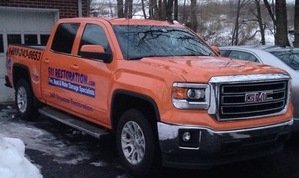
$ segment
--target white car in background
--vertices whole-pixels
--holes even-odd
[[[294,104],[295,109],[294,118],[295,123],[294,124],[294,130],[299,132],[299,48],[289,48],[262,46],[229,46],[225,47],[220,47],[220,55],[231,58],[245,60],[253,62],[256,62],[269,65],[283,69],[291,75],[292,79],[292,100]]]

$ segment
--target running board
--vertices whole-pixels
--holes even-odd
[[[70,116],[70,115],[51,107],[43,107],[38,110],[41,114],[60,122],[64,124],[79,130],[84,132],[94,137],[99,138],[102,136],[110,134],[106,131],[105,130],[98,127],[91,123],[86,123],[88,122],[83,121],[78,118],[74,116]]]

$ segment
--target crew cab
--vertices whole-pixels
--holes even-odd
[[[6,86],[15,88],[15,102],[21,117],[25,119],[34,119],[37,112],[98,137],[111,132],[115,134],[117,148],[121,161],[135,174],[146,174],[160,161],[164,166],[176,167],[199,168],[254,158],[278,151],[282,148],[289,135],[293,119],[293,107],[290,103],[290,76],[283,70],[265,65],[219,57],[205,42],[192,31],[180,24],[161,21],[130,19],[75,18],[59,20],[52,30],[46,47],[39,47],[10,45],[7,54],[7,67]]]

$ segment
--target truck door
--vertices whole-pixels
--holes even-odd
[[[87,118],[90,118],[102,124],[109,124],[107,119],[108,111],[108,96],[111,96],[110,89],[112,84],[111,71],[112,63],[105,63],[102,57],[100,55],[95,59],[91,57],[82,57],[80,50],[83,45],[101,45],[107,53],[111,53],[111,46],[108,41],[108,36],[105,30],[105,26],[97,22],[96,24],[90,23],[86,23],[79,43],[78,50],[78,57],[76,63],[78,66],[77,72],[84,76],[85,74],[87,78],[83,78],[79,93],[80,97],[76,97],[74,100],[77,106],[77,110],[81,112],[86,114]],[[103,55],[104,58],[108,56]]]
[[[80,95],[78,91],[78,86],[82,80],[85,80],[86,76],[82,75],[78,71],[78,66],[75,65],[74,61],[76,61],[76,56],[72,55],[72,50],[75,39],[81,23],[62,23],[58,25],[55,35],[52,40],[48,44],[52,45],[48,45],[43,57],[41,67],[41,89],[43,98],[47,101],[48,104],[59,108],[63,110],[71,111],[73,109],[72,100]]]

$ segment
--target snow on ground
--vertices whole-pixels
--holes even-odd
[[[31,150],[38,151],[41,156],[50,157],[51,160],[63,166],[66,165],[73,165],[88,164],[96,167],[103,168],[111,166],[121,170],[125,169],[115,160],[114,161],[109,153],[105,152],[109,147],[114,146],[112,141],[107,143],[106,141],[111,140],[110,137],[104,139],[100,142],[97,140],[80,132],[64,126],[57,123],[48,121],[47,119],[43,117],[36,119],[36,121],[25,121],[19,118],[15,109],[9,106],[0,106],[0,136],[18,138],[24,142],[26,146],[26,150],[31,151]],[[2,176],[6,170],[1,170],[1,162],[2,164],[1,155],[2,150],[0,147],[0,178],[12,178],[10,174],[5,172],[6,176],[2,177]],[[36,165],[41,171],[47,170],[47,167]],[[14,176],[13,178],[27,178],[25,177]],[[106,145],[101,145],[103,140]],[[127,177],[125,174],[119,177]],[[3,142],[0,139],[0,144]],[[24,156],[24,151],[22,151],[22,152]]]
[[[29,161],[24,156],[25,150],[25,146],[23,142],[20,139],[3,137],[0,134],[0,178],[42,178],[42,175],[41,175],[39,170]]]
[[[24,141],[27,149],[39,151],[46,155],[54,156],[54,161],[61,164],[77,164],[81,161],[90,159],[92,156],[88,151],[83,143],[79,143],[75,145],[67,143],[68,141],[58,138],[52,133],[34,126],[34,123],[28,124],[28,122],[17,119],[15,115],[16,110],[9,107],[0,111],[0,134],[9,137],[19,138]],[[69,133],[72,134],[79,134],[77,133]],[[77,137],[75,136],[69,136],[72,137]]]

